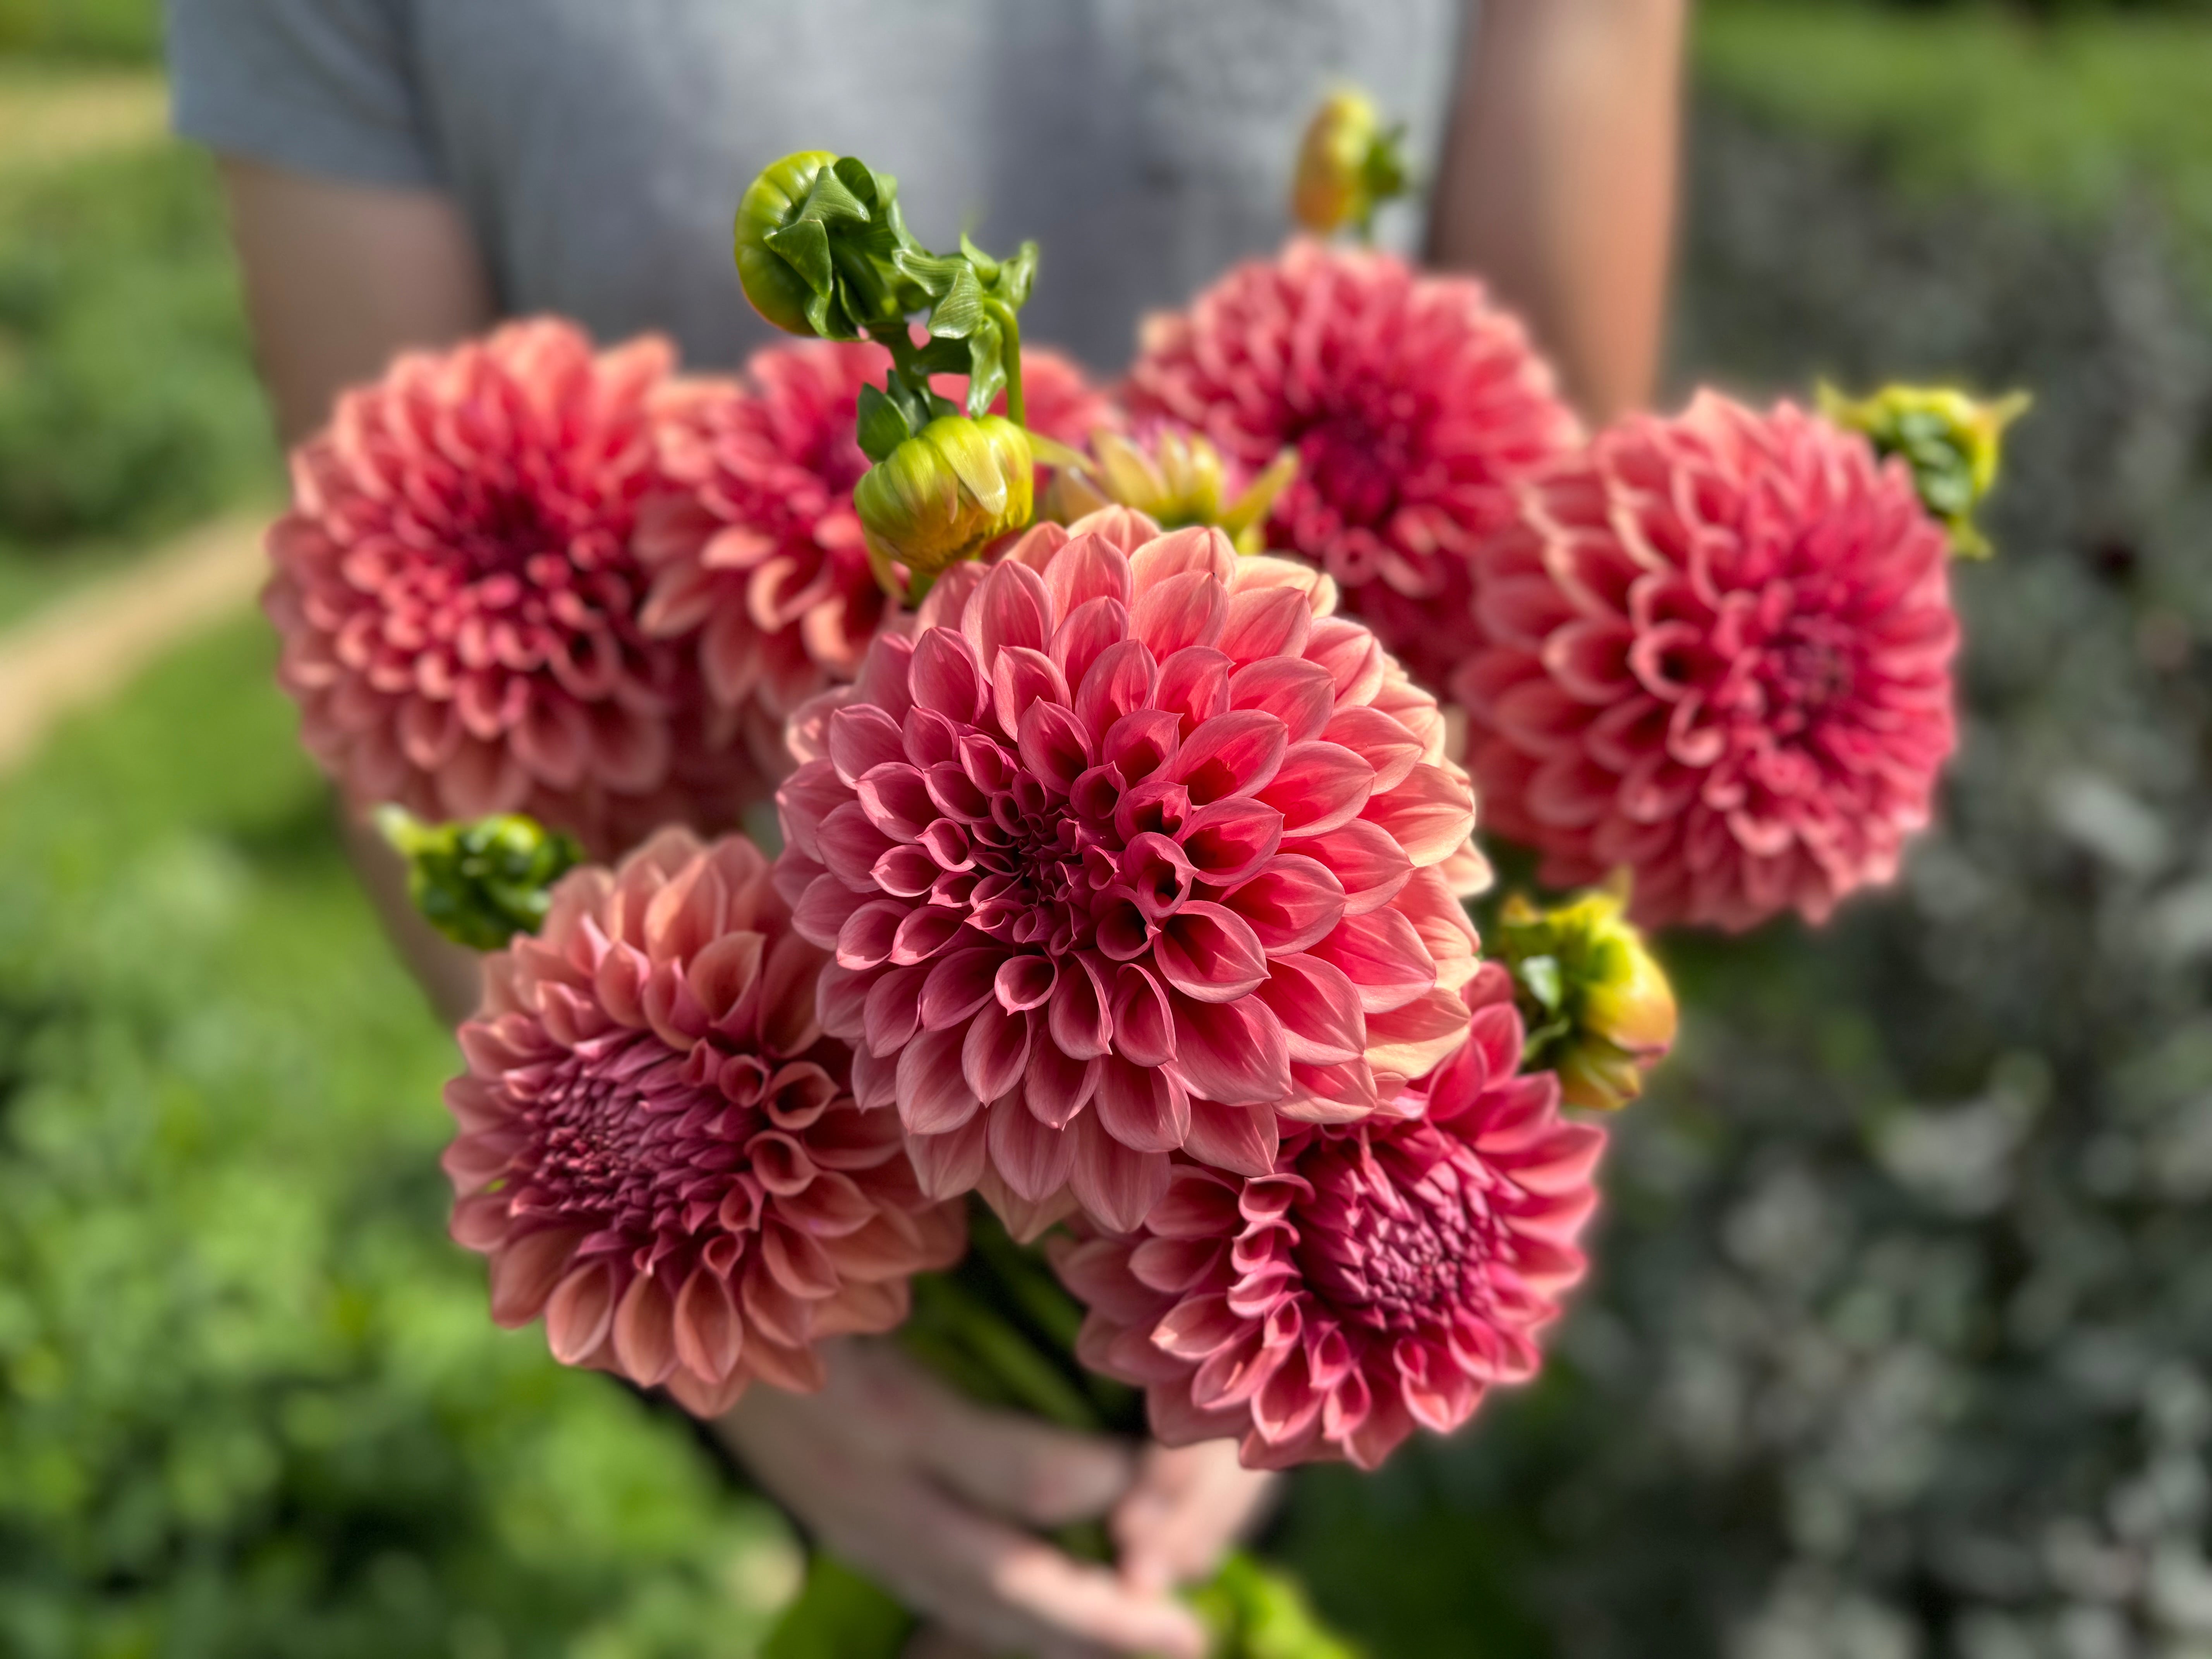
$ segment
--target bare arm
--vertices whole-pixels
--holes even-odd
[[[1644,403],[1651,394],[1662,327],[1676,182],[1681,50],[1689,0],[1481,0],[1479,27],[1470,32],[1432,212],[1431,255],[1441,266],[1479,270],[1502,300],[1524,315],[1562,373],[1570,398],[1598,422]]]
[[[341,389],[376,376],[404,347],[445,344],[484,328],[495,314],[490,287],[471,234],[453,202],[441,192],[357,185],[295,174],[235,158],[224,158],[222,172],[259,363],[283,442],[293,445],[325,422]],[[475,957],[437,935],[408,904],[401,863],[366,824],[349,822],[345,841],[386,927],[441,1018],[454,1024],[474,1007],[477,986]]]

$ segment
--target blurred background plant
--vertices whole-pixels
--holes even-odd
[[[1670,941],[1686,1036],[1650,1098],[1620,1123],[1598,1271],[1540,1387],[1492,1401],[1468,1435],[1403,1455],[1376,1480],[1325,1471],[1299,1483],[1279,1540],[1329,1615],[1384,1656],[1469,1652],[1491,1659],[2098,1659],[2212,1655],[2212,5],[1881,5],[1865,0],[1705,0],[1676,383],[1711,376],[1750,393],[1944,377],[2036,391],[1985,524],[2000,556],[1958,575],[1970,626],[1966,744],[1945,811],[1898,890],[1856,903],[1822,935],[1782,926],[1741,944]],[[796,1569],[789,1540],[679,1424],[484,1320],[477,1268],[441,1237],[444,1039],[380,949],[270,679],[264,631],[246,618],[181,651],[0,784],[0,1650],[29,1656],[745,1655]],[[0,0],[0,619],[275,483],[208,166],[162,143],[148,0]]]

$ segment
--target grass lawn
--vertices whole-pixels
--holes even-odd
[[[556,1368],[537,1332],[501,1334],[488,1321],[480,1264],[445,1241],[440,1086],[453,1055],[387,954],[329,831],[325,791],[295,746],[289,708],[270,684],[270,641],[256,618],[192,645],[0,787],[0,1651],[32,1659],[106,1656],[580,1655],[590,1659],[748,1654],[793,1568],[781,1526],[761,1503],[729,1492],[685,1427],[604,1378]]]

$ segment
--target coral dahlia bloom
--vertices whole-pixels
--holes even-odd
[[[1547,1072],[1516,1077],[1523,1037],[1505,973],[1492,963],[1468,988],[1475,1022],[1467,1043],[1386,1114],[1343,1127],[1304,1127],[1286,1137],[1269,1172],[1245,1179],[1185,1162],[1176,1164],[1169,1191],[1134,1235],[1090,1239],[1060,1254],[1060,1275],[1089,1309],[1076,1351],[1088,1366],[1146,1389],[1152,1431],[1169,1444],[1234,1436],[1247,1467],[1275,1468],[1338,1458],[1372,1469],[1418,1425],[1443,1433],[1468,1420],[1490,1385],[1526,1381],[1540,1365],[1536,1336],[1586,1266],[1575,1239],[1597,1202],[1592,1176],[1604,1135],[1559,1116],[1557,1080]]]
[[[264,601],[283,640],[279,679],[301,706],[304,743],[358,806],[393,800],[431,821],[521,809],[605,851],[671,819],[707,825],[727,822],[765,783],[717,739],[684,649],[649,636],[636,618],[646,581],[629,549],[637,507],[657,477],[649,405],[672,360],[665,343],[648,337],[596,357],[586,336],[564,322],[516,323],[444,355],[403,354],[381,381],[344,394],[328,428],[293,455],[294,504],[268,537],[275,572]]]
[[[816,1340],[837,1333],[888,1330],[906,1316],[908,1275],[956,1260],[965,1235],[957,1209],[931,1204],[917,1188],[891,1115],[862,1113],[850,1096],[846,1049],[823,1036],[813,1001],[823,953],[796,935],[761,854],[738,836],[702,846],[684,830],[661,833],[613,870],[586,866],[562,880],[543,931],[487,959],[483,1006],[459,1033],[468,1069],[446,1091],[460,1131],[443,1159],[457,1193],[453,1235],[489,1258],[493,1316],[511,1328],[543,1316],[554,1356],[666,1388],[700,1415],[725,1410],[754,1377],[794,1390],[819,1385]]]
[[[1947,533],[1923,508],[1904,462],[1879,463],[1866,441],[1785,403],[1763,415],[1707,392],[1679,417],[1627,419],[1525,489],[1518,521],[1484,544],[1475,557],[1478,646],[1455,683],[1475,728],[1470,744],[1493,829],[1543,850],[1545,881],[1572,886],[1626,865],[1635,872],[1633,915],[1646,925],[1682,921],[1742,929],[1789,907],[1817,922],[1852,888],[1893,876],[1905,838],[1927,823],[1938,772],[1955,744],[1950,665],[1960,635],[1948,591]]]
[[[1579,441],[1579,428],[1518,320],[1492,305],[1480,284],[1468,277],[1420,276],[1391,256],[1297,240],[1274,261],[1236,266],[1183,313],[1147,319],[1124,395],[1134,416],[1170,419],[1203,432],[1229,457],[1257,473],[1285,446],[1299,453],[1299,471],[1273,507],[1267,544],[1321,562],[1395,655],[1424,684],[1441,688],[1464,648],[1452,620],[1463,614],[1468,588],[1464,560],[1478,538],[1510,514],[1507,483]]]
[[[956,566],[933,589],[910,632],[878,636],[854,686],[832,691],[794,721],[793,749],[805,762],[779,794],[787,847],[778,873],[802,934],[836,953],[820,985],[824,1028],[855,1043],[854,1091],[864,1107],[896,1103],[925,1188],[945,1196],[979,1184],[1027,1231],[1075,1201],[1109,1226],[1133,1227],[1166,1187],[1170,1152],[1254,1174],[1272,1167],[1281,1121],[1364,1116],[1460,1042],[1468,1018],[1455,991],[1475,969],[1472,934],[1458,901],[1484,874],[1468,841],[1474,805],[1465,773],[1445,757],[1443,720],[1360,623],[1334,615],[1334,584],[1297,562],[1237,556],[1218,529],[1158,533],[1148,519],[1113,507],[1077,523],[1032,529],[997,564]]]
[[[642,507],[635,546],[653,580],[641,620],[655,638],[696,637],[699,665],[716,702],[741,719],[749,744],[773,774],[786,769],[781,724],[799,705],[834,681],[849,679],[890,605],[868,565],[852,490],[870,464],[855,441],[857,400],[863,384],[882,385],[890,356],[873,343],[810,342],[762,350],[749,362],[746,380],[699,380],[669,386],[657,405],[664,489]],[[1032,347],[1023,356],[1027,416],[1032,428],[1073,445],[1116,420],[1112,404],[1069,359]],[[945,377],[939,388],[956,398],[965,388],[957,377]]]

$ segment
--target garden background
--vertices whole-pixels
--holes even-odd
[[[1694,137],[1674,374],[1759,392],[1942,374],[2037,393],[1989,523],[2002,556],[1959,576],[1969,629],[1964,754],[1905,880],[1817,935],[1783,924],[1737,945],[1671,942],[1689,1019],[1662,1090],[1622,1121],[1595,1275],[1537,1388],[1494,1400],[1458,1440],[1409,1449],[1375,1480],[1323,1470],[1300,1479],[1277,1540],[1330,1613],[1376,1654],[1517,1659],[2212,1659],[2212,10],[2185,5],[1887,6],[1836,0],[1705,0],[1698,21]],[[797,1571],[791,1540],[677,1422],[487,1322],[477,1263],[443,1241],[446,1040],[382,950],[270,676],[272,641],[240,600],[251,522],[279,489],[207,161],[167,142],[149,0],[0,0],[0,1654],[26,1657],[747,1656]],[[110,609],[188,568],[228,570],[192,603],[228,611],[131,671],[145,642],[88,652]],[[30,744],[61,686],[106,694]]]

